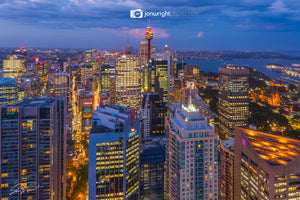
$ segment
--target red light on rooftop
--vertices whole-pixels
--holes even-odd
[[[21,46],[20,49],[24,50],[23,49],[25,48]]]

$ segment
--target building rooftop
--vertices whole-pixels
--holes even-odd
[[[234,139],[231,139],[227,140],[222,142],[222,143],[225,148],[228,149],[232,146],[234,145]]]
[[[295,139],[283,136],[267,133],[262,132],[248,129],[242,129],[244,133],[245,133],[251,144],[262,159],[263,159],[271,165],[275,166],[278,165],[285,165],[296,158],[300,155],[300,140]],[[245,142],[244,140],[243,143]]]
[[[91,131],[90,129],[90,133],[103,133],[114,132],[115,130],[101,125],[99,126],[92,126]]]
[[[13,105],[25,107],[47,107],[51,106],[51,104],[56,102],[58,99],[59,98],[42,97],[37,97],[35,98],[30,98],[24,99],[21,101]]]
[[[93,116],[92,126],[91,133],[115,132],[118,132],[123,131],[126,124],[129,124],[130,120],[131,112],[130,110],[126,110],[126,108],[121,106],[114,106],[107,105],[99,107],[94,111]],[[136,113],[135,116],[136,118]]]
[[[16,79],[12,78],[2,78],[0,82],[0,85],[12,84],[16,84]]]

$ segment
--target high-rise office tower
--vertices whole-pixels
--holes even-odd
[[[3,60],[3,77],[8,78],[16,78],[20,77],[26,72],[26,68],[25,61],[24,57],[21,57],[17,55],[12,55],[8,57],[8,59]]]
[[[124,107],[118,106],[104,106],[97,109],[93,115],[92,128],[90,132],[89,147],[89,178],[88,182],[89,186],[89,199],[92,200],[104,199],[111,200],[119,199],[126,200],[135,200],[139,199],[139,120],[134,110],[128,110]]]
[[[93,110],[94,104],[94,96],[93,92],[84,90],[81,90],[79,93],[79,111],[81,115],[80,117],[81,121],[81,135],[83,140],[88,140],[89,136],[89,132],[91,127],[91,122],[94,109]]]
[[[48,79],[48,75],[50,66],[49,67],[49,62],[42,62],[34,64],[33,69],[33,70],[35,74],[39,79],[39,84],[41,89],[43,89],[45,86],[45,84]]]
[[[171,55],[168,53],[162,53],[158,54],[158,53],[153,55],[154,60],[153,61],[153,65],[155,69],[155,92],[160,94],[161,97],[163,101],[167,106],[169,102],[169,96],[170,82],[169,77],[171,62]]]
[[[116,104],[121,105],[127,107],[133,107],[137,110],[141,109],[140,108],[141,96],[141,67],[140,62],[138,56],[131,51],[127,50],[129,51],[124,51],[124,53],[127,52],[127,54],[122,54],[124,55],[118,57],[116,61],[116,76],[115,74],[116,80]]]
[[[165,171],[166,163],[166,157],[165,140],[161,138],[151,139],[141,144],[140,149],[140,200],[165,200],[166,196],[166,183],[165,185],[166,177],[166,169]]]
[[[165,122],[165,112],[166,108],[161,99],[159,94],[157,93],[143,93],[142,96],[141,117],[141,125],[140,123],[141,131],[141,138],[145,138],[159,136],[164,136],[165,134],[164,124]]]
[[[23,47],[19,47],[21,48],[13,51],[12,50],[12,55],[15,55],[20,58],[24,59],[24,63],[26,67],[27,65],[27,50]]]
[[[234,198],[234,139],[228,139],[230,140],[221,141],[220,144],[220,148],[219,152],[220,156],[219,179],[220,195],[220,200],[233,200]]]
[[[110,78],[111,76],[115,76],[115,67],[113,67],[109,65],[103,65],[101,66],[100,77],[101,87],[101,91],[104,91],[109,92],[110,90]]]
[[[196,86],[199,86],[200,82],[200,69],[199,65],[184,65],[184,80],[185,82],[190,81],[194,82]]]
[[[66,156],[66,136],[65,132],[66,124],[65,119],[66,111],[65,100],[58,98],[33,98],[31,99],[25,99],[15,104],[3,106],[0,110],[1,122],[0,136],[1,138],[1,152],[0,181],[1,185],[0,190],[0,199],[37,199],[42,200],[51,199],[62,200],[66,198],[65,178],[66,172],[65,168]]]
[[[80,74],[81,84],[85,86],[88,78],[93,77],[94,72],[93,71],[93,66],[91,65],[84,65],[80,67]]]
[[[0,82],[0,104],[9,104],[16,103],[17,99],[17,89],[16,80],[12,78],[2,78],[2,80]]]
[[[86,51],[84,55],[84,61],[87,63],[91,62],[93,59],[93,57],[94,49],[89,49],[91,50],[86,50]]]
[[[300,184],[300,140],[268,133],[242,128],[236,128],[234,140],[234,199],[240,199],[244,200],[259,199],[263,200],[268,199],[270,200],[283,199],[295,200],[300,198],[299,186]]]
[[[219,103],[218,101],[219,124],[217,132],[222,140],[233,138],[234,134],[234,130],[236,126],[241,127],[248,127],[249,108],[249,104],[248,91],[249,85],[248,81],[249,69],[244,67],[238,67],[229,65],[226,67],[220,67],[219,70]]]
[[[165,199],[166,192],[165,177],[166,170],[165,169],[166,164],[165,149],[165,143],[166,139],[165,134],[165,112],[166,108],[160,97],[159,93],[144,93],[142,96],[142,101],[140,117],[140,134],[141,138],[140,151],[140,185],[141,199],[152,199],[161,200]]]
[[[61,97],[66,98],[66,103],[69,103],[70,101],[70,74],[66,72],[59,72],[55,73],[54,83],[55,87],[55,97]]]
[[[207,120],[199,114],[199,110],[194,107],[190,100],[189,104],[176,104],[171,106],[170,111],[170,118],[167,124],[167,169],[168,185],[167,187],[169,200],[175,200],[191,199],[195,200],[212,199],[218,199],[218,137],[215,133],[214,127],[208,125]]]
[[[149,60],[148,59],[149,55],[148,57],[148,42],[146,41],[141,41],[139,45],[139,55],[141,62],[141,64],[147,65]],[[156,46],[152,44],[151,45],[151,55],[152,53],[151,58],[152,56],[156,51]]]
[[[109,94],[110,100],[110,105],[112,105],[116,104],[116,78],[115,76],[111,76],[110,79],[110,90]]]
[[[23,100],[25,98],[31,98],[40,96],[41,89],[40,91],[40,89],[39,78],[30,73],[24,73],[18,81],[17,86],[17,101]]]

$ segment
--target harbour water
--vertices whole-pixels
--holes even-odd
[[[232,64],[238,66],[244,66],[253,68],[271,78],[279,78],[283,75],[282,74],[270,71],[264,66],[268,63],[273,63],[280,64],[286,66],[292,66],[292,64],[300,64],[300,60],[292,60],[272,59],[235,59],[231,60],[186,60],[182,62],[193,65],[198,65],[200,66],[200,70],[206,72],[213,72],[218,73],[218,67],[224,67],[228,64]]]

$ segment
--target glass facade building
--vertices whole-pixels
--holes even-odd
[[[98,199],[115,200],[139,200],[139,120],[134,110],[129,111],[125,107],[115,106],[106,106],[104,107],[100,107],[94,112],[93,116],[92,127],[90,132],[89,151],[89,178],[88,182],[89,186],[89,199],[92,200]]]
[[[110,92],[111,80],[110,80],[112,76],[115,76],[115,67],[113,67],[109,65],[105,65],[101,66],[100,76],[101,90],[101,91]]]
[[[141,151],[140,156],[140,199],[145,200],[164,200],[166,195],[166,183],[165,185],[166,177],[166,173],[165,169],[166,163],[165,145],[157,142],[153,142],[149,147],[143,146],[146,148]]]
[[[218,111],[219,115],[219,124],[217,132],[221,140],[225,140],[233,138],[234,134],[234,130],[236,126],[241,127],[248,127],[249,107],[249,101],[248,94],[249,86],[248,79],[249,73],[249,69],[244,67],[238,67],[230,65],[226,67],[219,67],[219,99],[218,103],[219,109]]]
[[[116,65],[116,104],[119,105],[127,107],[133,107],[137,110],[141,109],[140,108],[141,98],[141,67],[140,63],[139,58],[137,55],[133,54],[124,54],[116,59]]]
[[[17,55],[13,55],[8,57],[8,59],[4,60],[3,61],[3,77],[8,78],[17,78],[22,76],[26,71],[25,59],[23,56]]]
[[[17,97],[17,89],[16,80],[12,78],[2,78],[2,80],[0,82],[0,104],[9,104],[16,103]]]
[[[66,151],[65,117],[66,109],[64,100],[57,98],[34,98],[32,99],[24,99],[16,104],[3,106],[0,111],[1,121],[0,138],[1,136],[1,152],[0,157],[1,161],[0,172],[0,199],[14,200],[23,199],[38,199],[42,200],[51,199],[65,199],[66,194],[65,181],[66,167],[65,169]]]
[[[59,72],[55,73],[54,84],[55,82],[55,97],[61,97],[66,98],[67,102],[66,100],[67,103],[70,102],[70,92],[71,88],[70,81],[70,73],[64,72]]]
[[[142,96],[141,117],[141,137],[143,138],[159,136],[164,136],[165,134],[165,130],[164,126],[165,120],[165,111],[166,109],[158,93],[143,93]]]

